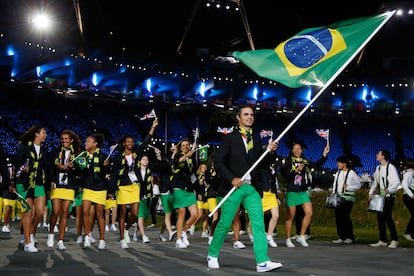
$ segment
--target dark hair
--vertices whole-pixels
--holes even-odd
[[[291,143],[290,150],[293,150],[294,145],[300,145],[301,149],[304,151],[306,148],[306,146],[304,142],[302,141],[294,141]]]
[[[351,158],[347,156],[343,155],[339,157],[335,160],[338,162],[346,164],[347,168],[352,168],[354,167],[353,163],[352,158]]]
[[[388,150],[384,149],[382,149],[381,152],[384,157],[385,160],[388,161],[391,159],[391,154]]]
[[[65,130],[63,130],[60,135],[67,135],[73,140],[72,143],[73,148],[76,154],[79,154],[82,150],[82,143],[80,138],[74,131],[67,129]]]
[[[25,143],[32,142],[35,138],[35,134],[40,132],[44,127],[40,125],[35,125],[31,127],[26,131],[26,132],[21,135],[18,139],[21,143]]]
[[[101,148],[103,146],[104,140],[104,135],[100,133],[95,133],[97,134],[92,134],[87,137],[89,137],[93,138],[97,144],[97,148]]]
[[[241,114],[241,110],[245,108],[250,108],[253,112],[254,115],[255,111],[253,107],[249,105],[242,105],[238,107],[237,106],[236,115],[236,116],[240,116]]]
[[[405,162],[405,168],[407,169],[412,168],[410,169],[414,169],[414,159],[407,159]]]
[[[137,157],[139,158],[137,159],[141,161],[143,157],[147,157],[149,161],[150,159],[150,157],[148,153],[143,153],[139,155],[141,156]]]
[[[125,149],[125,148],[124,144],[126,140],[130,138],[131,139],[134,141],[135,144],[135,138],[131,135],[126,135],[122,137],[118,142],[118,144],[120,151],[124,151]]]

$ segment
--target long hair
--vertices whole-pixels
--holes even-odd
[[[71,143],[73,147],[75,154],[79,154],[82,150],[82,142],[80,138],[74,131],[68,129],[61,131],[61,135],[68,135],[72,141],[72,143]]]
[[[40,133],[41,130],[45,128],[44,127],[40,125],[35,125],[31,127],[17,139],[21,143],[26,143],[31,142],[35,139],[36,133]]]

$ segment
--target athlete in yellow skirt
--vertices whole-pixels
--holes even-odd
[[[47,245],[49,247],[54,247],[54,228],[59,220],[59,230],[57,248],[59,250],[65,250],[66,248],[64,244],[64,236],[67,225],[70,208],[75,199],[75,191],[78,190],[78,181],[80,173],[80,169],[76,167],[74,161],[81,151],[81,140],[75,132],[71,130],[64,130],[60,135],[60,144],[57,148],[53,150],[52,155],[54,159],[54,174],[55,178],[50,193],[50,199],[52,203],[52,210],[50,218],[50,224]]]

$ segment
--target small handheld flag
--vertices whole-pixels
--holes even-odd
[[[315,130],[318,135],[323,138],[327,141],[327,145],[329,145],[329,129],[317,129]]]
[[[117,147],[118,145],[119,144],[115,144],[116,145],[112,145],[110,148],[110,151],[106,159],[106,160],[109,159],[109,158]]]
[[[147,114],[140,118],[140,120],[144,120],[152,118],[156,118],[157,117],[155,112],[153,108],[150,113]]]
[[[226,127],[217,127],[217,132],[219,133],[228,134],[232,132],[233,132],[233,127],[228,128]]]
[[[31,209],[30,205],[24,197],[17,192],[14,193],[17,195],[17,200],[21,203],[22,211],[22,212],[26,213],[30,211]]]
[[[260,137],[262,138],[269,137],[273,137],[273,131],[271,130],[261,130],[260,133]]]

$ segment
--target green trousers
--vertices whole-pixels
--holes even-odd
[[[242,202],[249,217],[252,230],[253,238],[254,238],[253,249],[257,263],[265,262],[269,260],[268,253],[268,246],[265,232],[264,219],[261,197],[252,185],[245,184],[234,190],[234,191],[221,206],[221,214],[217,225],[214,231],[213,239],[208,250],[208,256],[217,257],[226,237],[235,215]]]

